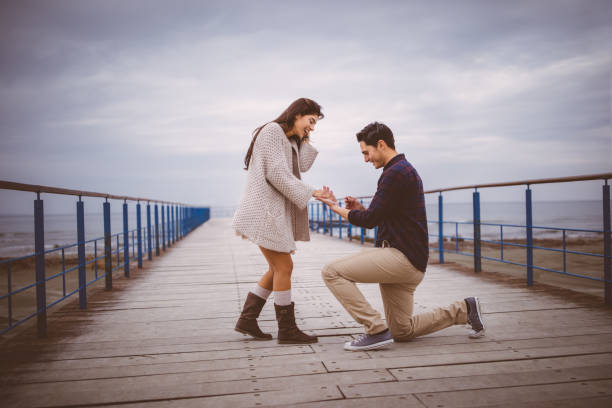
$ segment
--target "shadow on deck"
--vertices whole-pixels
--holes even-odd
[[[294,259],[294,297],[300,327],[320,336],[318,345],[279,345],[274,341],[250,341],[233,330],[242,302],[266,266],[256,246],[233,235],[227,219],[213,219],[176,244],[172,251],[143,270],[134,271],[131,279],[118,281],[113,292],[99,291],[91,296],[87,311],[78,310],[78,302],[69,303],[49,317],[49,338],[37,339],[31,329],[2,343],[0,395],[4,407],[22,407],[106,405],[161,407],[240,407],[263,406],[338,407],[377,407],[540,406],[547,407],[610,406],[612,402],[612,310],[601,305],[601,299],[540,285],[527,289],[522,281],[484,273],[478,276],[451,265],[431,265],[415,297],[415,313],[471,295],[480,296],[487,321],[487,337],[470,341],[465,327],[459,325],[407,343],[395,344],[385,350],[350,353],[342,350],[342,343],[362,332],[331,294],[320,279],[320,269],[327,261],[360,250],[359,246],[316,234],[310,243],[301,243]],[[260,320],[264,331],[276,332],[273,306],[267,303]],[[376,285],[360,285],[366,295],[380,311],[382,306]]]

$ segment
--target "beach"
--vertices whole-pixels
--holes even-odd
[[[598,296],[603,298],[603,282],[566,275],[534,268],[533,274],[534,282],[544,283]],[[598,257],[569,253],[565,253],[566,272],[573,274],[586,276],[590,278],[603,279],[603,257]],[[451,251],[458,251],[473,254],[473,243],[469,241],[463,241],[445,240],[444,245],[445,250],[444,261],[458,264],[473,271],[474,265],[474,256],[461,255]],[[560,252],[533,248],[533,265],[543,268],[563,271],[564,255]],[[566,250],[569,251],[603,255],[603,238],[580,238],[566,240]],[[504,263],[482,258],[482,271],[500,273],[514,277],[526,279],[526,267]],[[526,247],[518,247],[512,245],[525,245],[525,240],[513,239],[504,242],[503,253],[503,260],[522,264],[526,263],[527,251]],[[484,257],[501,259],[501,248],[500,244],[482,243],[480,254]],[[541,247],[559,250],[563,250],[563,241],[558,239],[534,239],[534,247]],[[438,246],[437,242],[431,242],[430,263],[439,263]]]
[[[64,293],[68,294],[78,289],[78,256],[74,254],[64,256],[63,261],[60,255],[45,256],[45,274],[47,278],[58,275],[46,282],[46,300],[48,305],[62,297]],[[11,275],[11,286],[13,291],[31,284],[36,281],[35,258],[30,257],[25,259],[12,262],[10,267]],[[36,311],[36,287],[34,286],[16,294],[11,297],[13,323],[28,316]],[[93,256],[86,256],[86,276],[88,282],[104,274],[104,258],[93,261]],[[5,295],[8,291],[8,264],[1,264],[0,269],[0,293]],[[8,327],[8,298],[0,301],[0,328]],[[88,287],[89,291],[91,287],[104,288],[104,277],[92,286]],[[61,275],[62,270],[68,270],[75,267],[75,269]],[[115,254],[113,258],[113,267],[117,266]],[[1,262],[8,258],[0,258]]]

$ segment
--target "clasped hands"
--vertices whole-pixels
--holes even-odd
[[[331,188],[327,186],[323,186],[323,190],[316,190],[312,197],[324,203],[334,210],[339,207],[338,202]],[[365,207],[355,198],[351,196],[348,196],[344,198],[346,204],[345,207],[348,210],[365,210]]]

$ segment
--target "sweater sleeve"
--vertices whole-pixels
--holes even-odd
[[[285,135],[280,127],[271,124],[266,126],[262,129],[257,141],[257,154],[261,155],[266,180],[288,199],[301,209],[306,208],[307,204],[315,190],[315,188],[306,184],[292,174],[287,164],[283,147]]]
[[[318,154],[318,150],[313,146],[309,143],[303,142],[300,147],[299,154],[300,172],[305,172],[309,170],[314,162]]]

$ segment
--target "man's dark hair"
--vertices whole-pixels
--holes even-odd
[[[383,124],[378,122],[372,122],[366,126],[359,132],[356,135],[358,143],[364,141],[366,145],[373,146],[377,146],[378,141],[382,140],[386,143],[388,147],[395,150],[394,136],[390,128]]]

